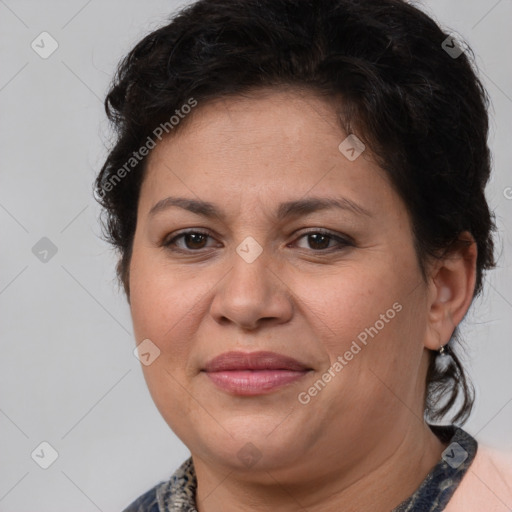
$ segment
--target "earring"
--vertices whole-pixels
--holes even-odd
[[[446,371],[451,363],[451,358],[450,349],[447,344],[441,347],[437,353],[435,362],[437,370],[442,373]]]

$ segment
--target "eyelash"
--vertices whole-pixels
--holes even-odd
[[[310,249],[314,252],[319,253],[328,253],[340,251],[347,247],[355,245],[349,238],[345,238],[334,234],[332,232],[321,229],[315,229],[302,233],[297,240],[312,234],[319,234],[324,236],[328,236],[331,240],[337,241],[340,247],[336,248],[318,249]],[[197,252],[198,253],[202,252],[205,248],[195,250],[191,249],[176,249],[171,246],[179,239],[191,234],[196,234],[213,238],[208,232],[197,230],[189,230],[187,231],[183,231],[166,242],[165,239],[161,245],[172,252],[189,253]]]

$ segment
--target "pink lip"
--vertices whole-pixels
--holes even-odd
[[[231,393],[239,395],[256,395],[268,393],[277,388],[295,381],[307,374],[311,368],[290,357],[266,351],[248,353],[236,351],[232,351],[220,355],[209,361],[203,370],[212,381],[220,388]]]

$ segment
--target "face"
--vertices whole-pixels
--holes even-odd
[[[372,160],[369,148],[354,160],[357,154],[338,146],[348,137],[340,128],[332,104],[311,94],[290,90],[269,90],[197,106],[184,130],[158,144],[149,157],[147,173],[141,189],[130,271],[130,304],[137,344],[148,338],[157,357],[143,369],[148,388],[163,418],[196,458],[230,468],[248,468],[247,459],[259,458],[259,468],[300,473],[329,465],[351,464],[365,450],[375,450],[384,437],[390,439],[401,430],[422,417],[426,365],[427,299],[415,252],[408,211],[381,169]],[[295,359],[297,368],[274,359],[266,372],[228,358],[225,362],[238,368],[209,368],[211,359],[232,350],[244,354],[265,351]],[[179,204],[170,198],[209,203],[208,207],[183,201]]]

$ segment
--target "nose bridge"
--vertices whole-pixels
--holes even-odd
[[[233,269],[228,277],[230,290],[240,296],[240,301],[249,303],[249,301],[263,301],[268,298],[268,290],[269,286],[276,289],[275,283],[272,283],[274,275],[270,270],[272,256],[269,249],[260,244],[254,237],[248,235],[236,248],[232,260]]]
[[[255,238],[248,236],[237,246],[232,258],[232,267],[221,283],[215,295],[211,308],[212,315],[218,320],[226,318],[241,326],[254,328],[260,319],[269,318],[279,319],[283,321],[290,315],[291,307],[285,289],[272,265],[272,255],[270,249],[262,246]]]

